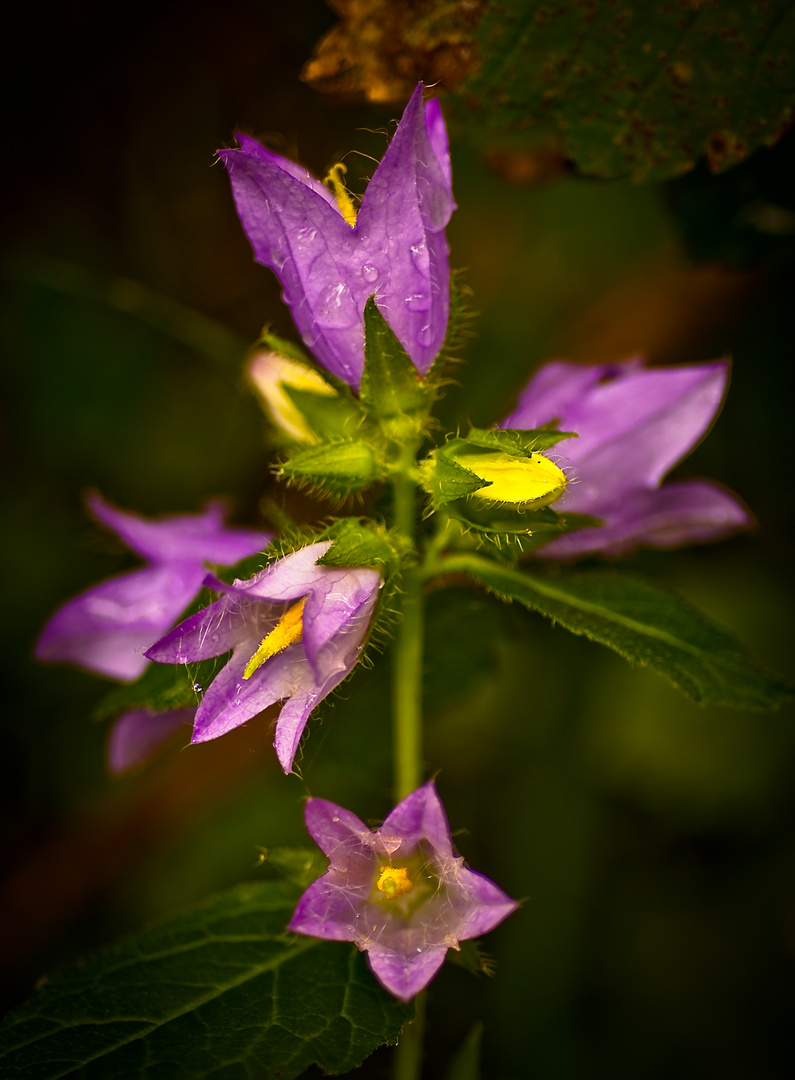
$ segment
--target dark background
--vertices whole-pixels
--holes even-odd
[[[0,778],[5,843],[0,913],[6,1008],[30,995],[37,977],[180,905],[264,871],[256,847],[303,843],[302,799],[308,792],[338,801],[367,819],[383,817],[390,805],[388,673],[385,657],[358,673],[310,724],[299,778],[279,774],[268,716],[217,742],[165,753],[139,774],[112,780],[104,770],[105,729],[90,716],[105,687],[84,673],[34,665],[31,646],[51,610],[71,594],[135,561],[85,517],[80,498],[90,488],[141,514],[196,510],[209,495],[229,494],[236,523],[261,524],[273,490],[263,421],[241,378],[242,355],[267,321],[277,334],[296,337],[273,275],[254,265],[214,151],[240,126],[322,174],[349,149],[379,158],[388,125],[401,111],[336,101],[299,81],[300,69],[334,17],[320,1],[35,5],[14,24],[5,64],[3,384],[3,749]],[[426,752],[463,854],[525,905],[484,944],[497,963],[493,981],[448,965],[430,991],[427,1076],[437,1076],[476,1018],[485,1021],[484,1077],[771,1078],[791,1075],[795,916],[795,740],[790,709],[769,716],[695,707],[656,677],[517,609],[455,588],[429,598]],[[680,590],[775,669],[792,670],[791,260],[785,242],[736,243],[731,195],[764,177],[774,187],[792,174],[791,139],[715,181],[702,171],[662,188],[566,177],[540,187],[510,187],[459,139],[452,145],[457,212],[449,231],[453,266],[463,267],[477,315],[443,413],[448,426],[499,420],[535,365],[551,357],[599,360],[645,351],[655,364],[733,356],[733,387],[716,429],[679,472],[715,477],[742,494],[759,518],[759,532],[710,547],[635,556],[633,566]],[[351,185],[360,192],[372,160],[349,157]],[[308,520],[324,511],[293,499],[289,509]],[[384,1051],[361,1071],[385,1076]],[[227,329],[210,335],[203,316]]]

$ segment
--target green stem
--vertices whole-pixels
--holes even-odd
[[[424,609],[421,579],[416,570],[408,570],[404,577],[401,599],[402,618],[397,630],[394,652],[393,691],[395,797],[398,802],[421,785],[422,779],[422,679],[424,620]]]
[[[421,1075],[425,1021],[426,992],[422,991],[415,999],[415,1019],[406,1026],[399,1039],[393,1059],[392,1080],[417,1080]]]

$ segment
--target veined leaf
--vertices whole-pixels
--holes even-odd
[[[508,567],[475,555],[457,555],[441,562],[435,572],[466,572],[504,600],[515,600],[550,618],[568,630],[604,644],[631,661],[652,668],[693,699],[701,703],[757,710],[772,709],[794,696],[793,687],[761,668],[734,637],[722,630],[678,596],[635,576],[607,569],[583,570],[558,568],[554,571]]]
[[[51,978],[30,1003],[8,1016],[0,1029],[0,1073],[8,1080],[53,1080],[64,1077],[98,1080],[166,1077],[173,1080],[214,1076],[228,1078],[297,1077],[313,1063],[333,1074],[350,1071],[381,1044],[395,1042],[402,1025],[413,1016],[413,1008],[400,1003],[380,987],[355,948],[284,932],[301,890],[287,881],[244,885],[213,898],[87,959],[84,963]]]

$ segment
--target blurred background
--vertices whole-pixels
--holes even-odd
[[[322,175],[346,153],[351,187],[361,193],[403,104],[370,104],[348,86],[324,92],[299,78],[318,41],[338,20],[322,0],[128,3],[30,6],[20,18],[2,75],[9,116],[4,178],[3,340],[3,748],[0,776],[4,841],[0,909],[4,1009],[30,996],[38,977],[183,904],[264,873],[257,848],[306,843],[301,810],[306,794],[323,795],[372,821],[389,811],[391,778],[387,657],[355,675],[311,722],[298,777],[281,776],[273,752],[269,714],[217,742],[182,750],[178,741],[140,772],[115,780],[104,770],[106,728],[91,717],[108,684],[77,671],[37,666],[31,658],[36,635],[57,604],[136,561],[86,516],[81,500],[88,489],[143,515],[196,511],[209,496],[228,495],[235,524],[262,524],[274,498],[307,523],[330,511],[273,488],[264,421],[242,378],[242,360],[264,324],[297,341],[273,274],[254,264],[214,152],[242,128]],[[426,753],[463,855],[525,905],[484,943],[495,962],[494,980],[448,965],[430,990],[427,1076],[438,1076],[475,1021],[484,1021],[484,1078],[769,1078],[791,1076],[795,934],[795,737],[792,708],[768,716],[694,706],[658,678],[527,613],[457,587],[429,597]],[[531,371],[545,359],[616,360],[642,351],[658,365],[732,356],[732,388],[718,425],[677,474],[713,476],[739,493],[758,516],[758,532],[709,547],[634,556],[632,567],[680,591],[775,670],[792,673],[793,456],[790,437],[795,150],[791,135],[715,177],[702,163],[682,178],[659,183],[583,178],[554,146],[531,154],[467,137],[466,102],[449,101],[457,212],[447,234],[475,315],[442,414],[446,425],[493,423],[508,411]],[[361,1067],[363,1077],[388,1075],[384,1050]]]

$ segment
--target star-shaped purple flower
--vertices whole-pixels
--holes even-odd
[[[394,135],[363,196],[358,215],[339,178],[331,177],[339,197],[302,167],[270,151],[248,136],[238,135],[241,148],[218,151],[228,170],[238,213],[258,262],[275,270],[303,341],[326,369],[355,388],[361,380],[364,360],[363,308],[371,295],[421,375],[427,374],[443,343],[449,317],[449,279],[448,248],[444,231],[455,205],[452,195],[448,139],[438,101],[423,103],[421,83],[412,96]]]
[[[288,927],[292,931],[330,940],[351,941],[367,953],[371,969],[385,989],[405,1002],[427,986],[441,967],[449,948],[459,948],[459,942],[488,933],[519,906],[485,876],[464,867],[462,858],[455,856],[445,812],[432,781],[407,796],[388,816],[379,830],[371,831],[353,813],[322,799],[310,798],[305,811],[306,827],[330,862],[327,872],[306,889]]]
[[[207,689],[196,713],[192,743],[207,741],[227,733],[278,701],[284,701],[276,727],[275,746],[280,763],[287,774],[291,769],[299,741],[312,709],[350,673],[359,657],[383,579],[379,571],[365,567],[336,568],[316,564],[329,549],[332,542],[317,542],[278,560],[249,579],[228,585],[211,576],[205,579],[206,585],[223,594],[221,598],[181,623],[146,652],[149,659],[172,664],[201,661],[232,651],[232,656]]]
[[[225,526],[223,504],[211,502],[202,513],[149,520],[113,507],[96,494],[89,495],[88,504],[93,516],[122,539],[125,545],[148,562],[146,566],[95,585],[63,605],[48,621],[34,650],[38,660],[72,664],[121,681],[135,681],[147,667],[144,651],[162,636],[199,593],[209,564],[227,566],[265,549],[273,537],[260,531]]]
[[[753,520],[736,496],[712,482],[695,479],[661,485],[665,476],[707,433],[721,407],[728,381],[728,361],[653,369],[645,368],[640,357],[623,363],[586,366],[562,361],[545,364],[531,379],[512,414],[499,426],[517,429],[535,429],[554,421],[557,428],[579,434],[558,448],[572,471],[572,481],[553,509],[585,514],[601,519],[605,525],[568,533],[536,552],[537,557],[563,558],[593,553],[617,555],[640,544],[662,548],[717,539],[750,525]]]

